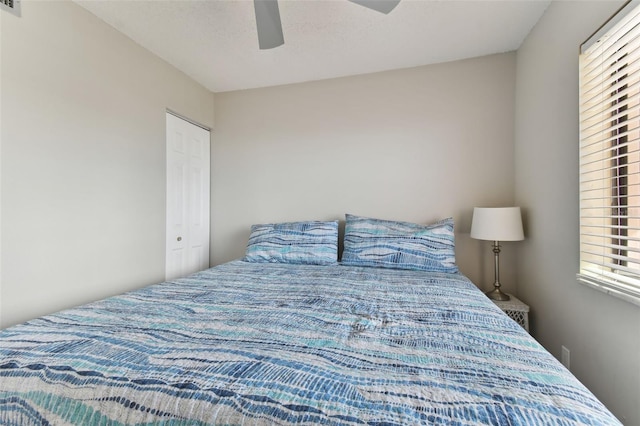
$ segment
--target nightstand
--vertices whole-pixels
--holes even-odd
[[[491,300],[499,307],[511,318],[519,324],[528,332],[529,330],[529,306],[524,303],[512,295],[509,295],[511,300],[505,301]]]

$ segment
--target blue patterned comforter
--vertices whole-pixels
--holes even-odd
[[[168,424],[172,425],[233,424],[415,425],[420,424],[480,425],[619,424],[603,405],[517,324],[507,317],[462,275],[341,266],[254,264],[236,261],[182,279],[153,286],[27,322],[0,332],[0,425],[56,424]]]

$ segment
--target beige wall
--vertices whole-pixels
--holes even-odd
[[[165,196],[165,109],[170,108],[205,124],[213,125],[213,94],[72,2],[23,2],[21,19],[1,12],[1,58],[1,230],[0,325],[4,327],[30,318],[162,280],[164,276]]]
[[[578,48],[623,2],[553,2],[518,52],[517,60],[516,143],[515,149],[516,199],[525,211],[527,239],[518,248],[518,294],[531,305],[533,335],[559,359],[562,344],[571,350],[571,371],[604,402],[625,425],[640,425],[640,308],[580,284],[575,280],[579,265],[578,243]]]
[[[468,237],[473,206],[512,205],[514,193],[513,145],[515,53],[507,53],[468,60],[402,70],[261,89],[216,94],[216,130],[213,135],[212,172],[212,264],[243,256],[251,223],[316,219],[344,219],[345,213],[425,223],[448,216],[456,218],[458,260],[462,270],[477,282],[493,283],[490,243],[482,244]],[[511,256],[513,247],[506,243],[503,276],[507,288],[514,288]],[[483,255],[489,262],[480,262]]]

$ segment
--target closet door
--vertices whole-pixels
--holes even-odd
[[[166,118],[167,156],[166,173],[167,177],[166,240],[166,279],[168,280],[184,276],[209,267],[209,257],[210,189],[210,133],[211,132],[167,112]]]

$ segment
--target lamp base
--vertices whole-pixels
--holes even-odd
[[[504,301],[506,301],[510,300],[510,296],[502,292],[499,287],[496,287],[495,289],[486,293],[485,293],[487,297],[493,300]]]

